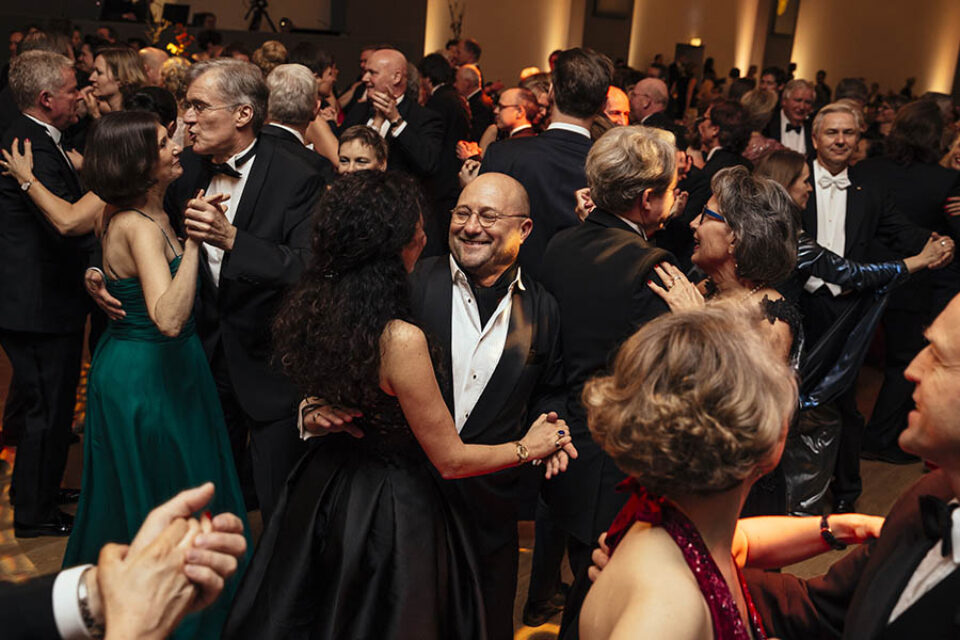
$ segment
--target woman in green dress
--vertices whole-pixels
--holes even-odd
[[[201,246],[189,238],[181,245],[161,204],[168,185],[181,175],[180,151],[154,116],[145,112],[106,113],[93,131],[86,149],[83,172],[87,185],[108,204],[98,225],[108,291],[122,303],[126,316],[112,322],[96,348],[89,377],[82,491],[75,522],[64,559],[64,567],[96,561],[100,547],[107,542],[129,543],[150,510],[182,490],[212,480],[218,491],[210,507],[215,512],[246,513],[214,382],[192,319]],[[185,638],[217,638],[247,557],[243,557],[239,571],[214,607],[184,620],[175,636]],[[215,195],[206,199],[217,206],[225,199]]]

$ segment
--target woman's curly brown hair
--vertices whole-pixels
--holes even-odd
[[[666,314],[644,326],[626,342],[617,355],[611,375],[589,381],[582,396],[593,437],[621,468],[652,492],[668,496],[675,493],[710,493],[727,490],[744,480],[759,467],[772,466],[783,428],[797,402],[797,387],[793,373],[760,338],[755,319],[741,309],[719,303],[700,310]]]
[[[411,321],[408,278],[401,257],[401,251],[413,239],[421,214],[421,192],[415,182],[406,175],[367,171],[338,178],[320,200],[315,211],[311,261],[297,285],[289,294],[274,322],[274,339],[276,353],[283,368],[305,394],[318,396],[337,404],[356,407],[370,406],[379,399],[380,340],[387,323],[395,319]]]

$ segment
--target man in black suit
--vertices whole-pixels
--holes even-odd
[[[654,127],[663,128],[672,123],[666,112],[669,101],[669,95],[666,83],[658,78],[644,78],[635,84],[629,93],[631,117],[634,123]]]
[[[712,194],[711,182],[714,175],[722,169],[733,166],[742,165],[752,168],[751,163],[740,155],[748,144],[750,137],[749,117],[744,107],[737,101],[723,100],[709,106],[698,126],[706,162],[700,171],[692,171],[679,187],[690,195],[683,212],[671,219],[657,239],[657,245],[673,253],[684,272],[692,267],[690,260],[693,249],[693,239],[689,223],[701,213]]]
[[[94,242],[91,235],[69,238],[70,229],[60,229],[49,222],[29,198],[30,181],[20,184],[12,177],[0,178],[0,288],[0,343],[12,363],[18,396],[23,404],[22,427],[11,486],[16,536],[69,535],[73,518],[57,508],[58,491],[66,462],[76,389],[80,370],[84,325],[88,307],[82,285],[84,266]],[[75,170],[61,145],[63,131],[77,120],[79,94],[72,62],[64,56],[47,51],[29,51],[12,62],[9,87],[22,113],[8,128],[0,145],[9,150],[15,139],[32,141],[35,177],[52,193],[72,203],[84,194]]]
[[[445,254],[447,250],[447,232],[449,228],[449,212],[456,204],[460,189],[458,177],[460,162],[457,156],[457,143],[468,138],[470,129],[470,117],[466,103],[453,86],[454,70],[443,56],[438,53],[426,56],[418,65],[423,89],[429,94],[425,107],[440,115],[442,123],[442,141],[435,174],[427,180],[427,191],[434,195],[434,215],[426,230],[428,239],[423,255],[426,257]]]
[[[271,364],[271,321],[288,286],[297,281],[309,250],[311,206],[322,191],[323,180],[311,166],[272,137],[259,135],[267,112],[268,90],[259,70],[253,64],[227,59],[195,64],[190,70],[184,121],[192,147],[180,155],[184,173],[168,190],[165,205],[172,220],[184,219],[183,231],[204,243],[201,283],[195,313],[197,328],[211,364],[241,480],[250,498],[250,475],[264,520],[268,520],[290,469],[303,451],[296,433],[296,409],[299,398],[294,386]],[[195,197],[199,191],[230,196],[220,207]],[[96,289],[92,292],[103,306],[103,294]]]
[[[470,140],[474,142],[478,142],[488,127],[494,122],[493,103],[490,97],[485,94],[482,89],[482,75],[479,68],[474,64],[463,64],[456,70],[455,87],[460,95],[467,100],[470,110],[471,119]]]
[[[557,231],[580,224],[576,212],[575,191],[586,186],[584,163],[592,143],[589,130],[593,117],[603,110],[612,74],[612,65],[607,57],[588,49],[574,48],[559,54],[552,76],[553,107],[550,124],[546,131],[535,137],[500,141],[490,145],[484,155],[480,173],[495,172],[507,174],[517,179],[524,187],[529,195],[534,226],[530,237],[520,250],[520,263],[526,271],[537,277],[542,273],[541,263],[548,243]]]
[[[816,92],[814,86],[808,81],[801,79],[795,79],[788,82],[784,88],[781,101],[781,108],[775,111],[763,133],[766,137],[776,140],[788,148],[810,158],[814,157],[815,153],[812,143],[812,132],[809,120],[816,98]]]
[[[591,438],[580,397],[586,379],[603,372],[621,343],[646,322],[668,311],[666,303],[649,288],[647,281],[659,281],[653,269],[657,263],[674,261],[668,253],[651,245],[648,239],[657,231],[672,209],[677,178],[676,151],[672,134],[658,129],[635,126],[610,129],[595,145],[588,158],[586,170],[595,208],[581,225],[558,233],[550,242],[543,260],[543,282],[560,305],[562,344],[567,393],[566,415],[579,456],[566,473],[544,486],[551,519],[570,535],[568,546],[571,567],[577,576],[589,565],[590,548],[597,536],[608,528],[626,497],[613,489],[625,476]]]
[[[330,161],[306,145],[305,138],[307,128],[320,111],[322,103],[317,96],[315,76],[307,66],[296,64],[284,64],[274,68],[266,79],[269,96],[266,123],[261,131],[261,136],[271,138],[314,168],[327,184],[335,178],[335,169]]]
[[[960,371],[953,365],[960,360],[960,298],[955,298],[925,333],[931,343],[909,365],[905,376],[916,384],[917,410],[910,415],[909,427],[899,436],[902,448],[929,461],[940,469],[925,476],[899,498],[887,517],[880,537],[859,547],[834,564],[824,576],[804,581],[788,574],[745,570],[749,589],[769,635],[785,638],[844,638],[854,640],[932,638],[955,638],[960,636],[960,603],[956,596],[960,587],[960,531],[951,515],[960,492]]]
[[[519,182],[503,174],[486,174],[472,181],[461,193],[449,227],[450,254],[421,260],[412,276],[412,303],[415,316],[435,347],[440,348],[440,387],[460,435],[465,443],[494,444],[518,439],[538,415],[555,411],[561,414],[565,403],[560,345],[560,319],[555,299],[516,263],[520,246],[530,234],[529,201]],[[455,500],[464,502],[470,515],[484,601],[487,637],[493,640],[513,639],[513,609],[517,585],[518,555],[517,519],[524,475],[534,470],[517,467],[474,478],[442,482]],[[323,412],[305,417],[304,428],[320,433],[338,428]],[[350,420],[348,412],[336,418]]]
[[[106,629],[111,637],[136,638],[171,632],[187,607],[195,611],[211,605],[223,590],[224,582],[236,571],[237,559],[246,549],[242,522],[235,514],[219,514],[210,521],[211,533],[201,545],[190,541],[200,528],[198,520],[189,521],[195,513],[206,506],[215,493],[213,483],[183,491],[150,512],[129,547],[113,544],[104,546],[97,565],[81,565],[19,584],[0,582],[0,608],[4,613],[4,637],[13,640],[44,638],[89,638]],[[198,553],[188,561],[187,554],[194,547]]]
[[[813,123],[813,144],[818,156],[812,164],[811,179],[814,188],[802,217],[803,229],[826,248],[846,258],[861,262],[875,261],[880,257],[878,245],[883,245],[896,256],[904,257],[918,253],[931,235],[930,231],[915,225],[901,215],[884,188],[865,182],[856,167],[848,169],[849,159],[861,134],[862,114],[844,103],[831,103],[819,112]],[[851,390],[837,401],[842,427],[833,485],[834,512],[851,512],[861,491],[859,460],[864,421],[857,409],[854,394]],[[814,345],[853,300],[850,296],[841,296],[842,289],[812,276],[807,282],[801,300],[806,340]]]

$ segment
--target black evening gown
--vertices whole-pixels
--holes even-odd
[[[340,433],[309,440],[309,450],[295,467],[239,589],[225,629],[224,638],[345,639],[423,640],[456,638],[482,640],[485,636],[482,600],[475,557],[469,546],[462,506],[443,493],[429,461],[410,430],[396,400],[385,395],[380,405],[355,423],[365,431],[363,439]]]

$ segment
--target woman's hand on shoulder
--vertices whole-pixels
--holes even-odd
[[[705,302],[704,298],[697,286],[690,282],[684,274],[673,264],[663,262],[654,267],[655,273],[664,284],[664,288],[658,285],[652,280],[648,280],[647,286],[664,300],[672,311],[681,311],[700,308],[704,306]]]
[[[3,171],[2,175],[12,177],[21,185],[27,182],[36,180],[32,172],[33,166],[32,144],[29,139],[24,139],[22,144],[23,152],[20,152],[19,138],[14,138],[10,150],[0,150],[3,158],[2,163]]]

